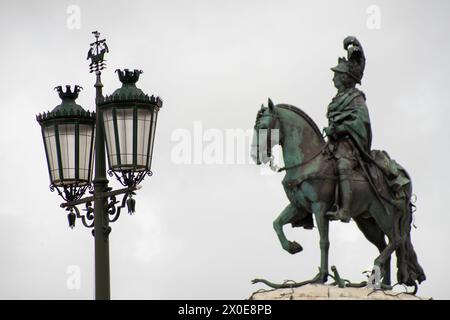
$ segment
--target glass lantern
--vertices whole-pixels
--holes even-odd
[[[105,97],[99,101],[99,108],[103,120],[110,175],[116,175],[117,179],[125,186],[135,186],[141,182],[145,175],[151,175],[151,167],[158,112],[162,105],[162,101],[159,97],[149,96],[143,93],[136,85],[142,71],[125,69],[123,70],[117,70],[122,87],[113,92],[110,96]]]
[[[61,99],[62,103],[49,112],[37,115],[37,120],[41,126],[42,134],[50,179],[50,187],[52,191],[56,188],[59,194],[67,201],[75,201],[82,197],[86,189],[91,183],[93,163],[93,152],[95,121],[95,113],[86,111],[79,105],[75,101],[81,88],[75,85],[72,91],[70,86],[66,86],[65,92],[60,85],[55,88],[58,92]]]

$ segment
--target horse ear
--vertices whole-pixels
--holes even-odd
[[[261,104],[261,108],[260,109],[261,111],[264,110],[264,106],[265,105]]]
[[[270,110],[270,111],[274,111],[275,107],[275,106],[271,99],[269,97],[268,100],[268,106]]]

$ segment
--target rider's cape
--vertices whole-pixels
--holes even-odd
[[[371,150],[371,144],[372,138],[370,121],[368,109],[365,102],[365,96],[363,92],[355,88],[347,90],[343,95],[335,97],[329,105],[327,115],[329,122],[329,126],[333,126],[339,130],[351,136],[352,140],[358,149],[361,156],[378,167],[386,178],[386,181],[391,189],[398,190],[404,188],[410,183],[410,179],[406,171],[395,160],[391,159],[385,151]]]
[[[340,129],[339,131],[342,131],[348,133],[358,148],[366,153],[370,152],[372,138],[369,114],[365,101],[365,97],[363,92],[353,87],[342,95],[336,96],[328,106],[327,117],[329,121],[329,126],[333,126]]]

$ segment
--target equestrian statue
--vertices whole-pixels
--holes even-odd
[[[282,227],[289,223],[294,227],[314,228],[314,219],[320,235],[321,262],[318,275],[311,280],[300,283],[279,285],[255,278],[254,282],[263,282],[275,288],[299,286],[308,283],[326,283],[329,275],[336,279],[336,268],[332,267],[335,277],[329,274],[328,254],[329,250],[329,221],[349,222],[352,218],[366,238],[378,248],[380,254],[375,259],[373,272],[378,269],[383,288],[391,288],[390,262],[392,253],[397,254],[397,283],[412,286],[417,290],[417,284],[425,280],[425,274],[418,261],[411,239],[412,216],[415,208],[412,202],[412,181],[407,171],[384,151],[371,150],[372,131],[365,94],[355,86],[362,81],[366,60],[362,46],[356,38],[350,36],[343,41],[344,48],[347,52],[347,58],[339,58],[337,66],[330,69],[334,72],[333,82],[338,92],[327,108],[328,125],[322,132],[311,118],[299,108],[286,104],[274,104],[269,98],[268,107],[261,106],[256,118],[252,157],[258,165],[270,163],[273,169],[272,147],[277,144],[281,146],[285,168],[277,168],[277,172],[286,172],[282,184],[290,202],[273,223],[274,228],[283,249],[293,254],[303,251],[302,245],[287,239]]]

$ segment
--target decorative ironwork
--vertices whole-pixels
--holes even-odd
[[[113,194],[110,198],[106,208],[106,211],[108,215],[108,219],[111,215],[112,216],[114,217],[108,221],[112,222],[116,221],[119,218],[120,214],[120,208],[118,211],[116,208],[116,204],[120,202],[118,201],[116,201],[116,196],[114,195]],[[124,198],[126,195],[125,193],[125,195]]]
[[[75,85],[73,90],[71,90],[71,86],[70,85],[66,85],[66,90],[65,92],[62,88],[62,86],[57,86],[53,89],[57,91],[59,95],[62,100],[66,99],[68,99],[66,98],[75,100],[77,98],[80,91],[83,90],[83,87],[78,85]]]
[[[94,209],[91,202],[86,202],[85,205],[86,208],[82,210],[87,212],[86,213],[85,215],[81,214],[79,210],[76,206],[67,207],[66,210],[69,211],[68,217],[69,227],[73,229],[75,227],[75,223],[76,219],[77,218],[81,219],[82,222],[85,227],[89,228],[93,228],[94,226]],[[74,212],[75,210],[76,214]]]
[[[126,202],[128,210],[128,213],[131,215],[135,213],[135,207],[136,201],[131,197],[136,194],[132,192],[133,193],[130,193],[128,200]]]
[[[92,60],[89,66],[90,70],[90,73],[96,72],[100,72],[102,70],[106,68],[106,62],[105,64],[104,54],[109,52],[109,50],[105,39],[99,40],[100,34],[97,30],[91,33],[93,33],[96,39],[96,41],[90,44],[90,48],[87,56],[87,60]]]
[[[113,170],[109,169],[107,174],[111,177],[115,176],[116,178],[123,186],[128,187],[134,187],[140,184],[146,176],[151,176],[153,175],[152,171],[148,170],[142,171],[134,171],[130,170],[117,172]]]
[[[105,224],[107,221],[112,222],[117,221],[123,208],[127,207],[128,212],[131,216],[135,211],[135,206],[136,202],[132,195],[137,195],[134,191],[140,188],[136,185],[127,188],[116,190],[112,190],[112,188],[108,188],[102,193],[82,199],[78,199],[61,204],[61,207],[66,209],[69,213],[67,217],[69,223],[69,227],[74,228],[75,224],[76,218],[80,219],[85,227],[90,228],[94,228],[94,208],[91,202],[99,198],[108,198],[109,200],[105,208],[106,215],[105,216]],[[85,214],[81,214],[77,206],[85,203]],[[123,196],[122,201],[118,201],[116,196],[122,194]],[[111,229],[107,226],[104,232],[110,233]],[[120,202],[119,206],[116,205]]]
[[[80,186],[78,185],[71,185],[60,187],[57,186],[53,184],[49,186],[51,192],[57,191],[59,196],[61,196],[65,201],[69,202],[76,201],[82,198],[82,197],[86,191],[86,189],[92,190],[93,188],[92,184],[88,184]]]
[[[120,202],[116,200],[116,196],[110,196],[109,202],[107,206],[107,211],[109,219],[109,222],[113,222],[117,221],[120,215],[122,209],[126,206],[128,210],[128,212],[131,216],[135,211],[135,200],[131,197],[136,194],[134,193],[136,192],[127,192],[129,193],[125,193],[122,199],[120,206],[115,206]]]

